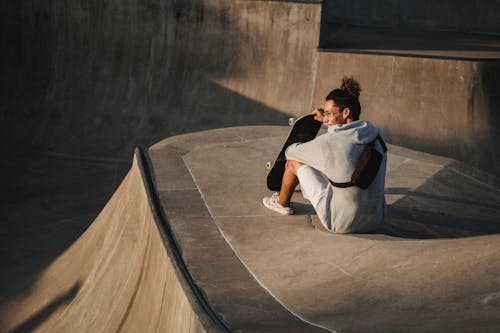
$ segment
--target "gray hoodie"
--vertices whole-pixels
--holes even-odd
[[[286,151],[286,160],[296,160],[318,170],[331,180],[338,183],[350,181],[356,163],[366,144],[374,140],[378,133],[382,134],[381,130],[365,120],[360,120],[347,124],[330,126],[327,133],[321,135],[309,142],[293,144]],[[386,210],[384,192],[386,165],[386,153],[375,180],[366,190],[358,187],[341,188],[333,187],[330,211],[326,216],[331,221],[322,221],[326,226],[330,227],[332,232],[341,233],[370,232],[376,229],[383,221]],[[383,152],[380,144],[377,140],[376,149]]]

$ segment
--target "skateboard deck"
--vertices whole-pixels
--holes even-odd
[[[314,120],[314,114],[307,114],[295,120],[291,119],[290,124],[291,128],[287,138],[277,157],[274,162],[275,163],[267,162],[266,166],[268,170],[267,177],[267,186],[270,191],[281,191],[282,178],[285,170],[286,159],[285,154],[286,149],[292,144],[299,142],[303,143],[311,140],[315,138],[322,124],[321,122]]]

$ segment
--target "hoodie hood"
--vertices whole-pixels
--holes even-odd
[[[358,120],[347,124],[333,125],[328,128],[328,132],[333,134],[340,135],[346,140],[351,143],[360,144],[367,144],[375,139],[380,130],[368,121],[364,120]]]

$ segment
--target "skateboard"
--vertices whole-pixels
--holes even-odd
[[[266,167],[268,171],[267,176],[267,186],[270,191],[280,191],[286,162],[285,151],[291,144],[299,142],[303,143],[311,140],[315,138],[323,122],[321,122],[314,120],[314,114],[308,114],[295,119],[290,117],[289,124],[291,128],[287,138],[277,157],[273,163],[269,162],[266,163]]]

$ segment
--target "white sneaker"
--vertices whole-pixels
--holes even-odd
[[[263,201],[263,203],[267,208],[277,212],[283,215],[290,215],[294,214],[294,211],[292,203],[287,207],[283,206],[278,202],[279,194],[280,193],[276,192],[270,197],[264,197],[262,201]]]

